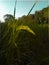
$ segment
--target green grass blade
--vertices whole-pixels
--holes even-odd
[[[15,19],[16,12],[16,8],[17,0],[15,1],[14,12],[14,17]]]
[[[21,25],[16,28],[17,31],[21,30],[25,30],[33,34],[34,35],[36,35],[34,31],[31,29],[30,28],[30,27],[23,25]]]
[[[29,15],[32,10],[38,1],[36,1],[30,10],[28,14]]]

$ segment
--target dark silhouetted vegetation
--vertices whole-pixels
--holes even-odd
[[[31,14],[26,16],[23,16],[17,20],[11,15],[7,15],[9,14],[5,15],[5,22],[4,23],[0,22],[0,65],[49,65],[49,15],[48,10],[49,12],[49,7],[45,8],[44,9],[40,11],[36,11],[35,14]]]

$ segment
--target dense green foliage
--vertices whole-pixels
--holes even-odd
[[[49,37],[49,26],[48,22],[49,16],[46,15],[48,15],[47,12],[48,14],[48,9],[46,8],[41,11],[38,11],[40,12],[38,15],[38,12],[34,14],[36,15],[34,15],[24,16],[24,17],[17,19],[19,20],[14,20],[14,18],[10,19],[9,17],[8,21],[6,17],[5,23],[0,23],[0,65],[49,65],[49,39],[48,41]],[[23,24],[24,26],[28,26],[30,31],[30,29],[35,32],[35,35],[29,32],[28,33],[28,28],[22,29],[21,26],[19,26]],[[20,29],[17,27],[21,27],[19,28],[23,30],[19,30],[17,32],[17,29]],[[38,24],[39,22],[39,18],[41,22],[40,23],[41,24]],[[44,14],[43,13],[41,17],[40,13],[42,13],[43,12]],[[34,17],[36,18],[31,18]]]

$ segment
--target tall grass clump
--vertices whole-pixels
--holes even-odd
[[[15,7],[14,7],[14,16],[12,16],[13,19],[12,20],[8,18],[8,19],[6,19],[7,23],[6,22],[4,23],[5,26],[4,27],[3,29],[4,31],[3,31],[3,34],[1,38],[1,42],[3,45],[1,45],[2,46],[0,54],[2,54],[2,56],[0,57],[2,59],[2,57],[4,57],[4,60],[1,62],[1,64],[4,64],[5,61],[5,65],[9,65],[10,64],[10,65],[13,65],[11,64],[12,63],[11,60],[12,60],[12,57],[15,57],[13,56],[14,51],[11,51],[15,49],[16,50],[15,55],[17,55],[16,58],[18,61],[19,62],[19,58],[20,56],[19,56],[20,54],[19,53],[18,43],[16,42],[17,41],[17,38],[19,34],[21,32],[21,28],[22,30],[25,30],[31,33],[32,34],[35,35],[34,31],[30,29],[29,27],[21,24],[21,25],[18,26],[18,24],[19,22],[18,21],[15,21],[15,14],[16,14],[16,2],[18,2],[16,1],[15,3]],[[5,17],[7,16],[7,17],[9,17],[9,15],[5,15]],[[10,60],[10,56],[12,56]],[[13,58],[13,60],[15,59]],[[4,29],[5,29],[5,30]],[[2,33],[1,33],[2,34]]]

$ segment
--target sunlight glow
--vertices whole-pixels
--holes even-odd
[[[6,14],[6,10],[4,5],[2,4],[0,4],[0,20],[3,21],[4,21],[3,15],[4,16]]]

